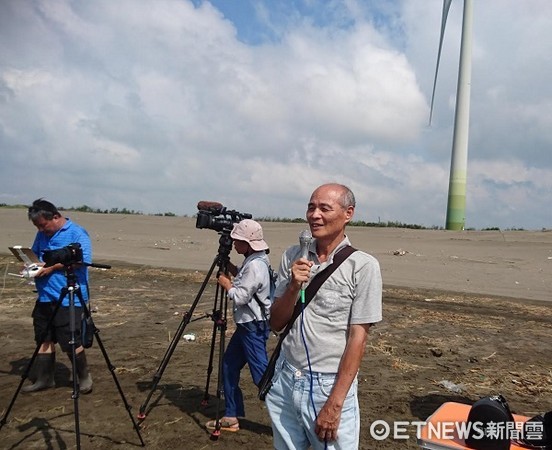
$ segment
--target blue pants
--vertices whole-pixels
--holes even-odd
[[[232,336],[223,357],[223,373],[225,408],[225,416],[230,417],[241,417],[245,416],[243,397],[239,384],[241,370],[247,362],[249,367],[253,381],[257,386],[260,381],[263,374],[268,364],[268,360],[266,348],[266,342],[270,332],[267,322],[262,322],[253,321],[237,325],[236,330]]]
[[[341,414],[337,440],[326,443],[320,440],[315,433],[315,426],[316,416],[311,406],[314,400],[317,414],[326,402],[334,385],[336,374],[303,371],[295,368],[281,355],[276,364],[275,373],[272,380],[274,384],[266,397],[266,403],[272,422],[274,448],[278,450],[305,450],[309,448],[316,450],[354,450],[359,448],[360,424],[359,406],[357,394],[358,381],[356,377],[345,399]],[[313,385],[311,393],[311,380]]]

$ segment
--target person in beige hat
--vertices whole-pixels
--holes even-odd
[[[268,363],[266,343],[270,332],[268,318],[271,302],[270,296],[269,247],[264,239],[261,225],[254,220],[245,219],[234,225],[230,235],[233,240],[235,249],[238,254],[244,255],[245,259],[242,265],[238,267],[231,263],[228,264],[228,272],[234,276],[232,280],[228,274],[218,274],[218,284],[228,292],[228,296],[233,302],[233,313],[236,329],[230,340],[223,357],[223,375],[225,406],[225,414],[219,421],[221,430],[234,432],[239,430],[239,417],[245,417],[243,396],[239,384],[241,370],[247,362],[254,383],[258,385]],[[207,430],[216,430],[216,421],[212,420],[206,423]]]

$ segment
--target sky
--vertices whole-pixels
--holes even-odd
[[[28,205],[41,196],[61,207],[124,208],[150,214],[194,215],[200,200],[221,202],[226,208],[259,217],[304,217],[311,192],[319,185],[331,181],[346,184],[354,191],[357,203],[354,219],[370,222],[395,222],[444,227],[446,214],[461,33],[463,1],[453,0],[447,21],[431,126],[429,113],[442,15],[442,0],[63,0],[1,0],[0,5],[0,203]],[[552,3],[548,0],[474,0],[471,95],[465,228],[552,228]]]

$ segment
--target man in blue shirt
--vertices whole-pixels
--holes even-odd
[[[64,261],[49,265],[44,265],[34,277],[38,296],[32,315],[36,342],[40,347],[35,361],[36,379],[34,383],[23,388],[23,392],[32,392],[54,387],[55,344],[59,343],[72,362],[69,294],[65,295],[49,327],[50,323],[63,289],[68,285],[66,264],[70,264],[84,302],[88,303],[88,273],[86,264],[92,264],[91,241],[86,230],[69,219],[62,216],[54,204],[39,198],[28,208],[28,217],[38,229],[32,249],[42,262],[45,251],[58,250],[78,242],[82,251],[82,261]],[[78,295],[74,295],[75,315],[75,341],[76,363],[80,392],[86,394],[92,391],[92,378],[88,370],[85,352],[81,342],[81,320],[83,309]]]

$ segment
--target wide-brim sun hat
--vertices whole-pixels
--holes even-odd
[[[247,242],[253,250],[258,251],[267,250],[269,249],[268,244],[264,241],[262,228],[259,223],[251,219],[245,219],[234,225],[232,232],[230,234],[231,238]]]

